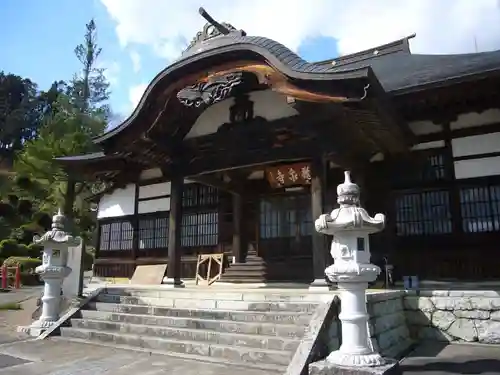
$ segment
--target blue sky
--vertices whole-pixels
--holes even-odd
[[[98,42],[103,49],[100,59],[102,65],[108,68],[108,75],[112,84],[112,92],[111,103],[113,110],[123,116],[128,115],[132,109],[129,91],[134,87],[148,82],[169,63],[165,58],[157,55],[151,46],[143,44],[121,47],[116,32],[116,24],[100,1],[95,0],[0,0],[0,70],[16,74],[31,79],[37,83],[40,89],[47,89],[54,80],[69,79],[81,68],[73,52],[76,45],[83,41],[86,23],[94,16],[98,27]],[[323,37],[308,38],[300,45],[298,52],[305,58],[311,60],[319,60],[335,57],[337,52],[335,39]],[[140,70],[135,70],[131,55],[132,51],[140,56]],[[200,19],[200,27],[204,24]]]

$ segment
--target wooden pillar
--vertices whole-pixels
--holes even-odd
[[[323,212],[323,205],[326,183],[325,163],[323,159],[319,158],[313,160],[311,164],[311,198],[312,218],[314,222]],[[326,236],[313,230],[312,237],[312,246],[313,272],[314,280],[311,285],[311,287],[327,287],[324,271],[326,266],[326,256],[328,253],[328,247],[326,243]]]
[[[246,251],[248,245],[246,240],[245,229],[243,224],[244,220],[243,204],[244,204],[242,195],[236,194],[232,194],[232,202],[233,224],[232,254],[233,253],[235,263],[239,263],[243,262]]]
[[[167,278],[163,280],[163,284],[167,284],[176,287],[182,287],[184,285],[181,279],[181,245],[180,241],[181,237],[182,207],[182,199],[184,182],[184,178],[177,175],[171,179],[170,211],[169,220],[168,255]]]
[[[462,215],[460,201],[460,192],[456,182],[455,169],[453,159],[452,138],[450,125],[450,121],[445,121],[443,124],[443,130],[445,145],[445,159],[444,161],[446,177],[450,183],[449,188],[450,200],[449,204],[451,217],[452,230],[454,234],[459,234],[463,233],[462,219]]]
[[[139,212],[138,214],[139,201],[140,181],[138,180],[135,185],[134,202],[134,215],[132,220],[133,230],[134,231],[133,236],[133,241],[132,248],[131,257],[134,261],[135,265],[134,266],[134,272],[137,265],[136,260],[139,254],[139,237],[140,233],[139,226]]]

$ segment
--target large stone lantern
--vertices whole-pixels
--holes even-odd
[[[377,214],[372,218],[360,205],[360,190],[358,185],[351,182],[350,173],[346,171],[344,183],[340,184],[337,189],[339,208],[334,209],[330,214],[323,214],[315,222],[315,228],[318,232],[333,236],[331,247],[331,254],[334,259],[334,264],[326,268],[325,273],[330,280],[337,283],[341,299],[341,312],[339,316],[342,328],[342,344],[339,350],[332,352],[326,360],[326,364],[350,367],[365,367],[380,366],[386,363],[385,359],[374,350],[369,339],[368,326],[368,317],[366,305],[366,291],[369,283],[375,280],[381,271],[379,267],[370,263],[369,235],[383,230],[385,225],[385,215]]]
[[[64,228],[65,219],[60,210],[53,218],[52,229],[40,237],[35,235],[34,239],[34,243],[44,246],[42,265],[36,268],[35,271],[39,275],[44,282],[44,291],[41,299],[42,303],[42,312],[40,318],[31,325],[30,330],[33,335],[37,336],[54,324],[59,319],[61,300],[61,293],[63,280],[72,272],[71,268],[67,267],[68,255],[68,248],[80,245],[80,239],[72,236],[67,233]]]

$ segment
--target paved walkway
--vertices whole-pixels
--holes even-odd
[[[404,375],[458,375],[467,374],[496,375],[500,374],[500,346],[486,345],[457,345],[423,344],[407,358],[402,361],[400,365]]]
[[[199,361],[188,360],[167,356],[127,350],[75,342],[71,342],[56,338],[46,340],[28,341],[6,344],[0,344],[0,375],[128,375],[132,374],[151,375],[178,374],[187,375],[276,375],[275,371],[269,372],[244,368],[240,368]]]
[[[36,300],[40,296],[42,289],[41,287],[27,287],[18,290],[14,290],[8,293],[0,293],[0,304],[20,303],[23,309],[19,310],[0,310],[0,343],[4,342],[8,342],[22,338],[25,338],[26,335],[17,333],[17,326],[28,325],[32,322],[32,315],[36,308]]]
[[[56,338],[42,341],[25,341],[0,344],[0,375],[128,375],[132,374],[151,375],[181,374],[186,375],[280,375],[273,371],[269,372],[244,368],[239,368],[200,361],[187,360],[168,356],[75,342],[71,342]],[[404,375],[458,375],[469,374],[496,375],[500,374],[500,347],[476,345],[452,345],[424,344],[400,363]]]
[[[43,290],[43,286],[31,286],[29,287],[24,287],[20,289],[14,289],[7,293],[0,292],[0,304],[14,303],[18,303],[33,297],[39,297]]]

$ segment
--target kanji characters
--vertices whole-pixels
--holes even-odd
[[[294,184],[299,178],[299,177],[297,173],[294,168],[290,167],[288,171],[288,176],[291,182],[292,181]]]
[[[303,166],[301,169],[301,176],[306,182],[310,182],[311,180],[311,174],[310,167],[308,166]]]
[[[278,169],[276,177],[276,181],[281,185],[284,185],[285,181],[285,175],[281,172],[282,171]]]

